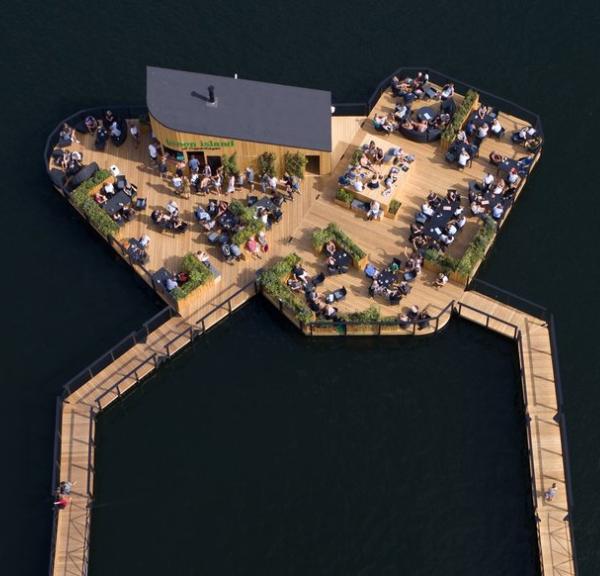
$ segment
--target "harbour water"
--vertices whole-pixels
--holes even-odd
[[[600,438],[597,424],[600,366],[596,330],[599,322],[596,242],[598,198],[593,181],[598,107],[596,84],[599,9],[590,3],[529,2],[428,4],[279,2],[169,5],[108,0],[98,9],[75,2],[44,3],[37,1],[7,7],[0,25],[4,142],[3,153],[4,243],[2,385],[3,493],[6,499],[0,531],[0,563],[5,574],[40,574],[47,568],[51,512],[50,488],[54,400],[63,382],[158,310],[157,300],[52,189],[45,176],[41,156],[45,137],[58,121],[80,107],[144,101],[146,63],[332,90],[337,101],[363,101],[382,78],[401,65],[428,65],[514,101],[541,114],[546,136],[544,155],[481,273],[484,279],[549,307],[556,315],[573,473],[575,534],[581,575],[599,574]],[[344,573],[477,574],[535,574],[533,527],[527,519],[527,472],[517,378],[510,344],[465,324],[451,325],[440,338],[418,341],[311,341],[292,332],[273,312],[258,302],[247,307],[148,382],[144,389],[103,416],[100,427],[98,499],[94,515],[92,574],[119,574],[113,561],[125,554],[123,538],[115,543],[114,526],[122,526],[138,555],[122,556],[128,574],[174,573]],[[240,357],[235,379],[218,375],[233,354]]]

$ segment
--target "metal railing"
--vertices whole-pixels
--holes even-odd
[[[131,332],[96,360],[68,381],[63,387],[63,397],[66,397],[94,377],[123,354],[137,344],[144,343],[151,332],[177,314],[171,307],[167,306],[143,323],[142,327],[136,331]]]
[[[501,302],[546,322],[549,334],[557,404],[557,412],[555,420],[559,426],[565,475],[566,495],[569,513],[565,520],[569,520],[569,533],[571,544],[571,552],[575,574],[579,573],[574,533],[573,520],[574,500],[572,490],[572,483],[569,446],[567,434],[566,417],[563,410],[563,404],[564,400],[560,372],[554,317],[546,308],[481,280],[473,280],[471,286]],[[537,505],[538,486],[536,481],[531,428],[531,419],[528,413],[528,385],[523,348],[522,332],[516,325],[466,304],[458,303],[456,309],[460,314],[461,306],[486,316],[486,327],[489,327],[490,319],[504,324],[512,328],[513,332],[512,338],[517,342],[520,373],[521,375],[523,402],[525,411],[528,456],[531,473],[531,490],[533,506],[536,522],[536,529],[540,559],[540,568],[542,576],[544,575],[543,559],[541,553],[541,538],[539,526],[540,519],[538,514]]]
[[[72,127],[76,126],[84,122],[87,116],[102,117],[106,110],[111,110],[117,117],[128,119],[144,117],[148,116],[148,109],[146,105],[109,105],[107,106],[88,108],[80,110],[72,114],[60,122],[48,136],[45,144],[43,156],[45,170],[49,173],[49,163],[52,152],[59,140],[59,135],[63,125],[65,123]]]
[[[544,321],[548,322],[550,314],[546,308],[536,303],[505,290],[498,287],[485,281],[475,278],[469,282],[469,288],[475,290],[483,295],[488,296],[502,303],[519,310]]]
[[[308,329],[312,337],[315,329],[324,328],[332,328],[342,335],[348,335],[348,327],[359,326],[372,331],[372,335],[381,335],[383,329],[391,327],[400,327],[408,333],[415,334],[418,329],[424,329],[429,327],[434,324],[433,331],[427,334],[436,334],[448,323],[444,323],[440,327],[440,320],[445,316],[450,316],[456,301],[452,300],[436,316],[432,316],[426,320],[410,320],[403,325],[396,319],[393,321],[379,321],[375,322],[363,321],[314,321],[305,325]],[[280,299],[280,310],[285,309],[285,304]]]
[[[256,282],[253,280],[238,290],[195,323],[199,328],[188,326],[177,335],[164,344],[164,355],[154,352],[94,399],[96,407],[90,407],[89,414],[87,486],[86,485],[87,504],[84,540],[84,562],[87,567],[89,552],[89,542],[91,519],[91,508],[93,503],[95,467],[94,457],[95,451],[95,427],[98,414],[106,407],[102,401],[109,395],[120,398],[153,371],[141,371],[150,363],[154,370],[165,360],[170,358],[186,345],[218,324],[247,301],[246,299],[236,307],[231,303],[240,295],[254,285],[254,296],[258,292]],[[116,359],[120,354],[114,357],[114,350],[120,350],[128,342],[138,343],[140,337],[146,338],[152,331],[161,325],[160,316],[168,313],[170,319],[176,313],[168,307],[144,323],[142,329],[129,335],[98,360],[85,369],[63,387],[63,394],[57,397],[55,436],[51,492],[54,496],[60,477],[60,452],[62,409],[66,395],[65,390],[73,391],[74,382],[79,387],[100,371],[94,373],[94,367],[101,366],[106,367],[106,358]],[[52,529],[49,574],[52,575],[55,553],[58,514],[55,509]],[[189,341],[172,352],[171,347],[176,340],[189,334]],[[208,326],[208,318],[220,313],[224,308],[227,313]],[[126,388],[124,382],[130,383]],[[82,381],[82,374],[86,379]]]
[[[496,108],[525,120],[535,127],[539,134],[543,135],[543,127],[539,115],[509,100],[500,97],[492,93],[451,77],[437,70],[424,66],[402,66],[390,74],[379,83],[371,95],[365,103],[333,103],[336,109],[335,114],[341,116],[356,115],[356,111],[362,110],[364,116],[369,115],[373,108],[379,100],[384,91],[390,87],[391,79],[395,76],[400,78],[415,77],[418,72],[428,73],[430,82],[439,85],[443,85],[449,82],[454,83],[457,92],[464,95],[469,89],[477,91],[480,95],[483,102]]]

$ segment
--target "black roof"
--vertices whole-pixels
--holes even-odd
[[[178,131],[316,150],[331,151],[331,92],[211,75],[147,66],[147,103],[150,113],[162,124],[171,129]],[[217,105],[209,105],[208,86],[213,86]]]

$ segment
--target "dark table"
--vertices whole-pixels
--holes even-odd
[[[417,116],[418,120],[422,121],[424,120],[428,122],[432,121],[435,118],[436,114],[433,108],[429,107],[421,107],[417,112]]]
[[[267,196],[265,196],[252,205],[252,208],[258,210],[258,208],[265,208],[269,212],[273,212],[277,207],[271,198]]]
[[[395,273],[388,269],[382,271],[379,275],[376,280],[379,285],[386,288],[397,280],[397,277]]]
[[[333,255],[333,260],[334,258],[336,269],[348,269],[352,262],[352,257],[346,252],[341,250],[337,250]]]
[[[436,210],[432,217],[424,224],[423,235],[437,240],[439,237],[442,230],[454,216],[454,212],[460,207],[460,201],[451,202],[445,198],[441,205]],[[439,228],[440,234],[435,230]]]
[[[498,172],[508,173],[513,167],[516,168],[517,172],[519,176],[523,177],[527,176],[529,170],[529,166],[520,164],[517,160],[507,158],[497,166]]]
[[[131,204],[132,200],[131,196],[122,191],[115,193],[113,197],[108,200],[104,207],[105,211],[111,216],[112,216],[116,213],[122,208]]]
[[[233,228],[238,222],[237,218],[231,211],[227,210],[219,217],[217,221],[222,228],[229,230]]]
[[[129,256],[133,262],[143,264],[148,260],[148,256],[144,247],[141,246],[138,240],[134,238],[130,238],[128,247],[126,251]]]

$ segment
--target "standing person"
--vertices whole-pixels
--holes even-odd
[[[206,164],[204,167],[204,176],[209,177],[209,179],[212,175],[212,170],[209,164]]]
[[[245,172],[247,181],[251,191],[255,190],[254,189],[254,170],[250,166],[246,168]]]
[[[274,175],[268,178],[268,185],[270,189],[271,187],[272,193],[276,193],[277,191],[278,182],[278,178]]]
[[[553,483],[551,487],[544,493],[544,498],[546,502],[550,502],[556,497],[557,493],[557,484]]]
[[[139,146],[140,139],[139,134],[139,129],[136,123],[134,122],[133,121],[129,128],[129,131],[132,138],[133,139],[136,150]]]
[[[61,510],[66,508],[69,504],[69,497],[63,494],[59,494],[57,498],[53,503],[57,508]]]
[[[148,145],[148,150],[149,154],[152,164],[157,165],[158,163],[158,150],[155,144],[155,140]]]
[[[168,158],[166,154],[163,154],[160,159],[160,161],[158,164],[158,169],[161,176],[166,176],[168,172],[168,166],[167,162]]]
[[[235,176],[231,175],[228,180],[228,183],[226,191],[227,194],[233,194],[235,191]]]
[[[192,174],[196,174],[199,172],[200,168],[200,163],[198,159],[195,155],[192,155],[190,159],[188,164],[189,164],[190,173]]]

